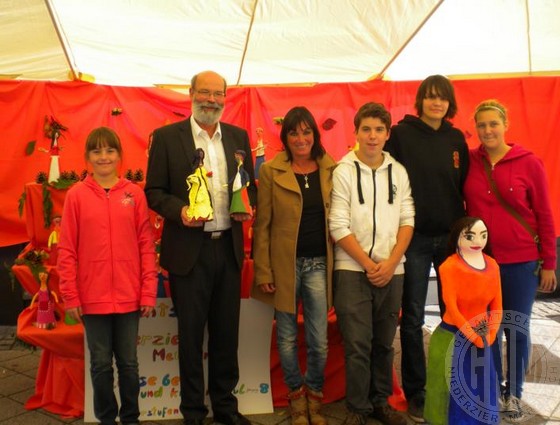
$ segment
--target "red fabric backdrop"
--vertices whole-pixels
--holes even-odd
[[[50,141],[42,134],[44,116],[52,116],[68,128],[59,141],[61,147],[60,170],[74,170],[79,173],[86,167],[83,155],[84,140],[91,129],[103,125],[113,127],[121,137],[124,147],[123,170],[145,168],[147,147],[150,133],[159,126],[183,119],[190,115],[190,104],[186,95],[163,89],[102,86],[79,82],[58,83],[19,81],[0,81],[0,141],[2,152],[0,159],[0,246],[8,246],[29,240],[24,217],[20,218],[17,211],[18,200],[27,182],[32,182],[39,171],[48,171],[49,154],[38,151],[38,147],[48,148]],[[353,144],[353,117],[357,108],[367,101],[383,102],[392,113],[394,122],[400,120],[405,113],[414,113],[414,98],[419,82],[399,82],[372,81],[364,83],[324,84],[308,87],[253,87],[229,89],[223,120],[238,125],[249,130],[252,143],[256,141],[255,129],[262,126],[267,142],[266,156],[269,160],[280,150],[279,127],[272,118],[283,116],[292,106],[305,105],[312,111],[320,125],[330,118],[336,122],[330,130],[322,130],[323,141],[328,151],[338,160]],[[529,77],[489,80],[454,80],[459,107],[455,125],[464,131],[471,147],[478,144],[471,115],[477,103],[486,98],[497,98],[509,107],[510,117],[508,140],[525,145],[543,159],[548,175],[556,223],[556,234],[560,235],[560,212],[558,206],[560,191],[560,170],[556,165],[560,157],[560,77]],[[36,141],[36,149],[32,155],[26,156],[25,149],[29,141]],[[112,108],[122,108],[121,115],[111,115]]]

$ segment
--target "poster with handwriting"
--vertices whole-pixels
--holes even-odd
[[[179,377],[177,324],[170,298],[159,298],[152,317],[140,319],[137,343],[140,383],[139,405],[140,409],[140,420],[182,419],[179,409],[180,399],[180,381]],[[273,314],[273,310],[270,306],[251,299],[241,299],[239,347],[239,357],[240,379],[234,392],[238,399],[240,412],[244,414],[260,414],[273,412],[270,376],[270,348]],[[96,422],[93,410],[93,395],[89,371],[90,355],[85,341],[85,391],[84,422]],[[114,388],[118,401],[118,375],[114,364],[115,379]],[[203,362],[206,374],[207,368],[206,337]],[[212,416],[210,401],[207,396],[206,403]]]

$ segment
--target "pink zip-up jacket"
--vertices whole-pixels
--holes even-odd
[[[539,254],[535,243],[528,231],[509,213],[501,205],[491,190],[484,168],[483,159],[487,154],[482,145],[478,148],[470,151],[470,167],[463,190],[468,214],[482,218],[489,229],[489,238],[493,254],[499,264],[508,264],[532,261],[542,258],[544,269],[556,270],[556,235],[545,171],[541,160],[531,152],[519,145],[511,145],[512,147],[501,160],[496,163],[492,170],[492,174],[501,195],[529,224],[538,233],[543,249]]]
[[[76,184],[67,193],[62,217],[57,268],[60,278],[60,292],[66,308],[82,307],[82,314],[98,314],[125,313],[137,310],[142,306],[155,306],[157,286],[156,257],[153,234],[149,219],[147,203],[141,188],[127,180],[121,179],[107,192],[92,178],[88,176],[84,181]]]

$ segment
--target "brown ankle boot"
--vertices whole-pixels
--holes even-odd
[[[310,421],[311,425],[327,425],[327,421],[325,417],[321,415],[320,410],[322,405],[323,393],[314,391],[308,388],[306,388],[308,406],[309,416]]]
[[[304,387],[301,387],[300,389],[293,391],[288,394],[289,403],[290,407],[291,421],[291,425],[309,425],[308,412],[308,408],[306,395]]]

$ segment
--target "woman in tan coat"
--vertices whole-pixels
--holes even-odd
[[[257,211],[254,233],[254,253],[255,283],[252,296],[275,306],[276,314],[277,344],[285,382],[290,391],[289,396],[293,425],[326,425],[326,420],[320,413],[325,368],[327,356],[327,313],[332,303],[331,279],[333,258],[327,223],[332,185],[332,172],[336,164],[322,146],[318,127],[314,118],[306,107],[294,107],[284,117],[280,137],[285,149],[270,161],[264,163],[260,170]],[[305,335],[307,351],[307,369],[304,376],[299,368],[297,335],[298,331],[297,317],[300,302],[303,310]]]

